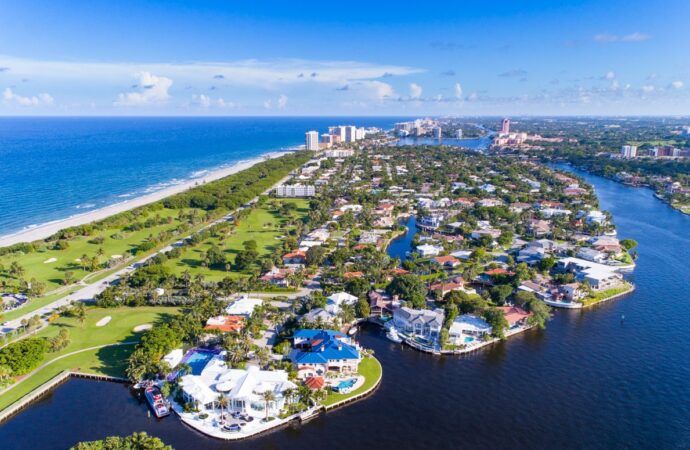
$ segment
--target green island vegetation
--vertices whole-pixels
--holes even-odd
[[[93,441],[81,442],[72,447],[71,450],[173,450],[173,447],[165,444],[158,437],[150,436],[144,432],[139,432],[125,437],[113,436],[101,440]]]

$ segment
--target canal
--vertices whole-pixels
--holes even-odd
[[[556,311],[545,331],[533,330],[479,352],[464,357],[436,357],[388,342],[377,328],[364,329],[359,338],[363,345],[373,349],[383,366],[383,383],[371,397],[297,427],[278,431],[243,442],[227,443],[207,438],[191,430],[172,417],[159,421],[147,417],[147,408],[123,385],[80,380],[68,381],[49,396],[0,426],[1,449],[64,449],[77,442],[145,430],[178,449],[337,449],[368,448],[384,449],[531,448],[535,449],[690,448],[690,263],[690,216],[685,216],[654,198],[650,190],[637,189],[578,172],[597,189],[602,208],[612,211],[620,237],[639,241],[637,268],[631,278],[638,286],[632,295],[583,311]]]

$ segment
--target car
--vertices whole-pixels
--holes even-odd
[[[223,431],[230,432],[239,432],[241,429],[240,425],[236,424],[237,423],[234,423],[230,424],[225,424],[222,428]]]

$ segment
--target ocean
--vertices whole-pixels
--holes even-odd
[[[206,172],[273,151],[293,148],[304,143],[304,132],[313,129],[326,133],[329,125],[348,124],[389,128],[401,117],[271,117],[251,118],[171,117],[23,118],[0,118],[0,236],[128,200],[202,175]]]

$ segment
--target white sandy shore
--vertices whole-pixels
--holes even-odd
[[[212,171],[198,178],[194,178],[179,184],[142,196],[129,200],[104,207],[100,209],[58,220],[0,237],[0,248],[22,242],[30,242],[46,238],[65,228],[76,226],[100,220],[124,211],[155,202],[170,196],[187,190],[198,185],[217,180],[247,169],[264,160],[280,157],[287,152],[271,152],[249,160],[241,161],[231,166]]]

